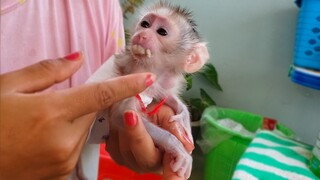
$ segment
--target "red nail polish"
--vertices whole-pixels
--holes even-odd
[[[77,52],[70,54],[64,57],[64,59],[71,61],[73,61],[77,60],[81,57],[81,53],[80,52]]]
[[[146,78],[146,86],[148,87],[152,85],[154,81],[153,82],[152,75],[150,74],[148,74]]]
[[[131,112],[126,112],[125,114],[124,112],[124,117],[126,125],[130,127],[132,127],[136,125],[137,123],[137,119],[136,115]]]

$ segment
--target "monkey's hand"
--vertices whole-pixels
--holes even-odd
[[[165,151],[171,154],[171,156],[172,160],[170,164],[173,171],[176,172],[177,172],[178,175],[187,179],[190,177],[192,168],[192,162],[193,160],[191,155],[187,153],[187,152],[180,141],[174,136],[171,134],[169,135],[171,135],[167,140],[167,142],[165,146]]]
[[[165,130],[152,123],[150,123],[147,119],[143,119],[143,122],[148,132],[157,146],[165,151],[165,152],[170,154],[172,159],[170,165],[172,169],[172,171],[177,173],[178,175],[187,179],[190,177],[192,166],[192,156],[188,153],[186,149],[179,139],[176,136]]]
[[[176,114],[170,118],[169,122],[177,121],[178,122],[183,126],[186,140],[193,144],[193,137],[191,133],[190,116],[190,114],[186,105],[177,97],[170,97],[167,102],[167,104],[175,110]]]

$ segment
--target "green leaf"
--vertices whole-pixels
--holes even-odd
[[[134,3],[133,4],[137,7],[141,6],[144,2],[144,0],[132,0],[130,1]]]
[[[129,30],[125,28],[125,40],[126,44],[128,44],[131,37],[130,31]]]
[[[200,110],[196,108],[192,108],[190,109],[191,115],[191,121],[196,121],[200,120],[202,115],[203,111]]]
[[[218,74],[214,66],[210,63],[211,64],[206,64],[204,68],[200,73],[203,77],[204,76],[213,86],[213,87],[217,89],[218,90],[222,91],[222,89],[219,83],[218,78]]]
[[[202,106],[202,100],[198,98],[190,98],[190,106],[197,109],[202,109],[203,104]]]
[[[207,104],[202,100],[204,99],[196,98],[191,98],[190,101],[190,105],[193,110],[197,110],[198,112],[202,113],[207,106]]]
[[[204,91],[201,87],[200,89],[200,93],[203,105],[205,108],[213,105],[216,105],[215,101],[205,92],[205,89]]]
[[[190,74],[186,74],[185,77],[186,83],[187,81],[187,85],[186,89],[187,91],[191,89],[192,87],[192,76]]]

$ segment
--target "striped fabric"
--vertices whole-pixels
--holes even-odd
[[[260,131],[253,140],[245,152],[237,165],[232,180],[262,180],[260,179],[268,180],[319,180],[309,169],[308,164],[311,154],[312,146],[306,145],[278,135],[269,131]]]

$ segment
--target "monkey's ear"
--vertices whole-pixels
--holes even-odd
[[[193,48],[193,49],[189,56],[184,65],[184,71],[187,73],[193,73],[197,71],[202,68],[203,65],[207,62],[209,58],[209,54],[207,48],[206,43],[197,43]]]

